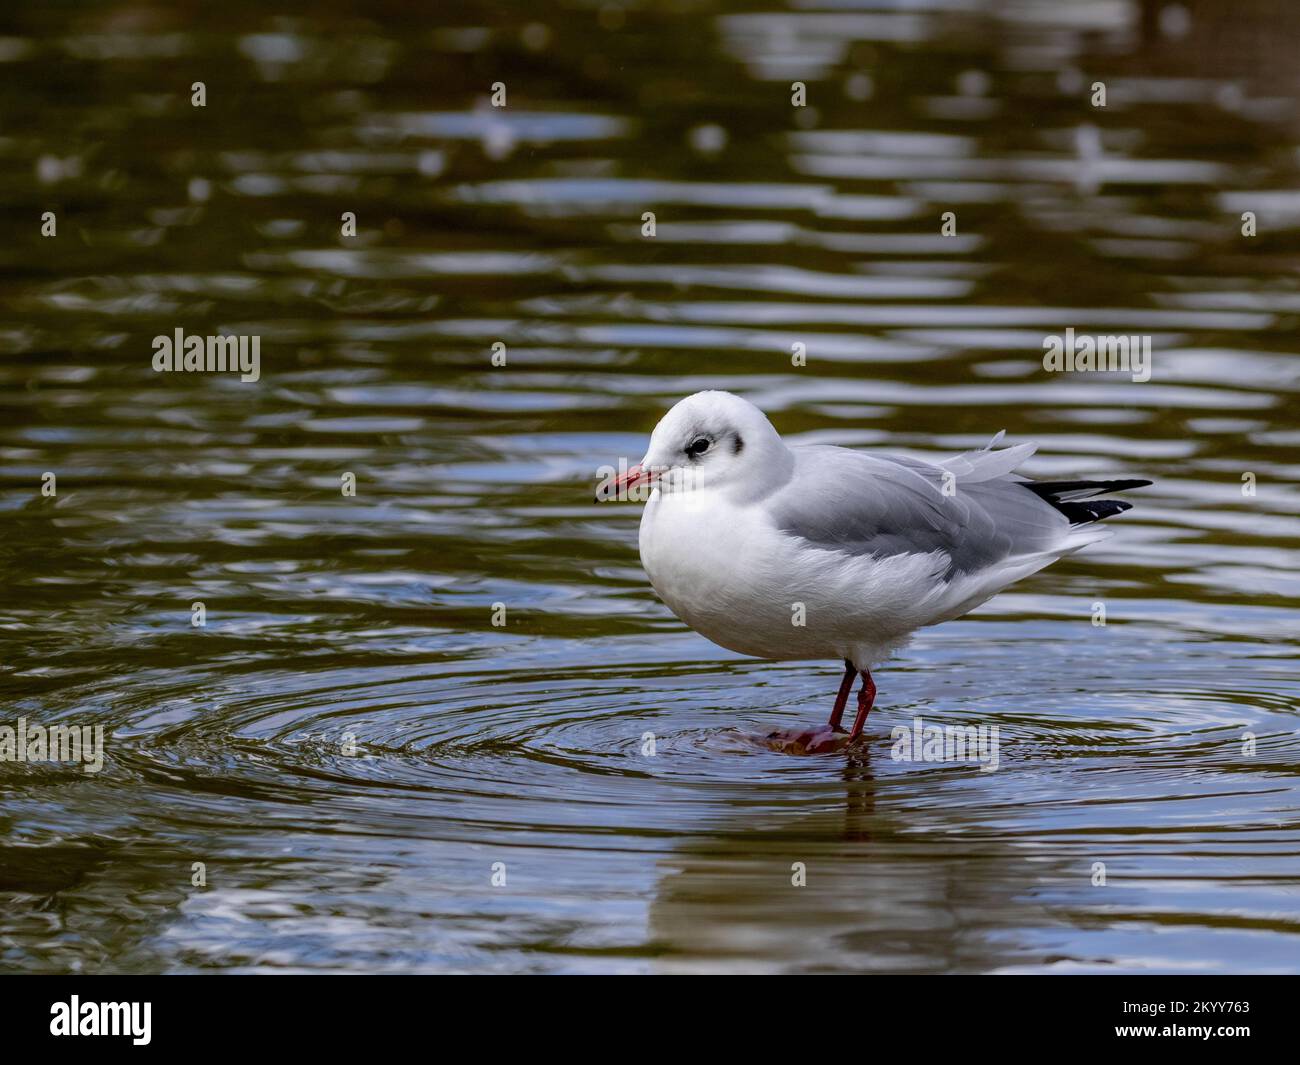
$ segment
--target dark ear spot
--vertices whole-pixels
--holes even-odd
[[[739,455],[743,449],[744,445],[743,441],[739,434],[735,434],[733,442],[733,455]]]

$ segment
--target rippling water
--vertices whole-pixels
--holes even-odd
[[[1297,669],[1300,224],[1297,12],[1266,1],[1172,5],[792,0],[785,6],[454,3],[432,12],[331,0],[294,19],[236,0],[215,10],[61,5],[5,14],[0,41],[2,483],[0,498],[0,722],[102,724],[109,736],[104,768],[0,761],[0,966],[35,971],[345,970],[448,971],[1296,971],[1300,912]],[[967,618],[926,632],[881,672],[868,743],[851,754],[800,758],[764,749],[753,734],[824,720],[840,668],[743,660],[690,633],[653,597],[636,559],[637,506],[591,504],[598,466],[641,457],[647,432],[674,398],[704,387],[729,388],[761,404],[786,436],[935,456],[983,444],[996,430],[1041,443],[1031,475],[1152,477],[1111,540],[1032,577]],[[152,372],[151,340],[174,331],[260,335],[262,380]],[[1153,377],[1043,372],[1043,337],[1065,331],[1151,335]],[[999,726],[1000,768],[894,761],[889,730],[913,721]],[[41,212],[56,212],[57,237],[41,237]]]

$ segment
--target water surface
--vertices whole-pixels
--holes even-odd
[[[707,2],[669,6],[321,3],[296,19],[236,0],[212,10],[66,4],[6,13],[0,41],[0,305],[0,686],[5,721],[104,725],[105,767],[0,762],[0,967],[19,971],[932,972],[1295,971],[1300,968],[1300,806],[1297,666],[1300,222],[1296,14],[1269,3],[1193,3],[1172,13],[1125,3]],[[965,619],[925,632],[882,671],[867,744],[846,755],[798,758],[763,749],[750,736],[825,719],[840,667],[741,659],[688,632],[651,593],[636,557],[637,506],[591,504],[598,467],[642,456],[646,434],[676,397],[709,386],[747,395],[790,437],[938,457],[1006,434],[1041,444],[1031,475],[1151,477],[1112,539],[1028,579]],[[261,336],[262,379],[153,373],[151,340],[176,329]],[[1043,337],[1065,331],[1151,335],[1152,378],[1043,372]],[[999,727],[1000,768],[894,761],[889,731],[914,720]],[[807,85],[808,107],[791,107],[791,82]]]

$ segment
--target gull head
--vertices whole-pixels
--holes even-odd
[[[650,484],[666,494],[721,489],[739,500],[759,497],[788,478],[794,458],[763,412],[745,399],[724,391],[702,391],[682,399],[667,412],[652,432],[649,447],[642,461],[619,480],[618,488]]]

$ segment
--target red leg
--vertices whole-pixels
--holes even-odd
[[[850,661],[845,660],[845,672],[834,706],[829,722],[830,729],[837,732],[842,731],[841,721],[853,684],[858,672]]]
[[[876,687],[868,670],[862,670],[863,683],[858,696],[858,711],[849,739],[854,740],[861,734],[869,712],[873,705],[876,694]]]
[[[850,661],[845,660],[845,671],[829,723],[825,726],[801,731],[774,731],[766,737],[773,749],[791,753],[811,754],[830,753],[842,749],[860,734],[875,694],[875,686],[869,674],[863,670],[864,683],[859,695],[859,709],[852,734],[846,737],[841,722],[853,684],[859,671]]]

